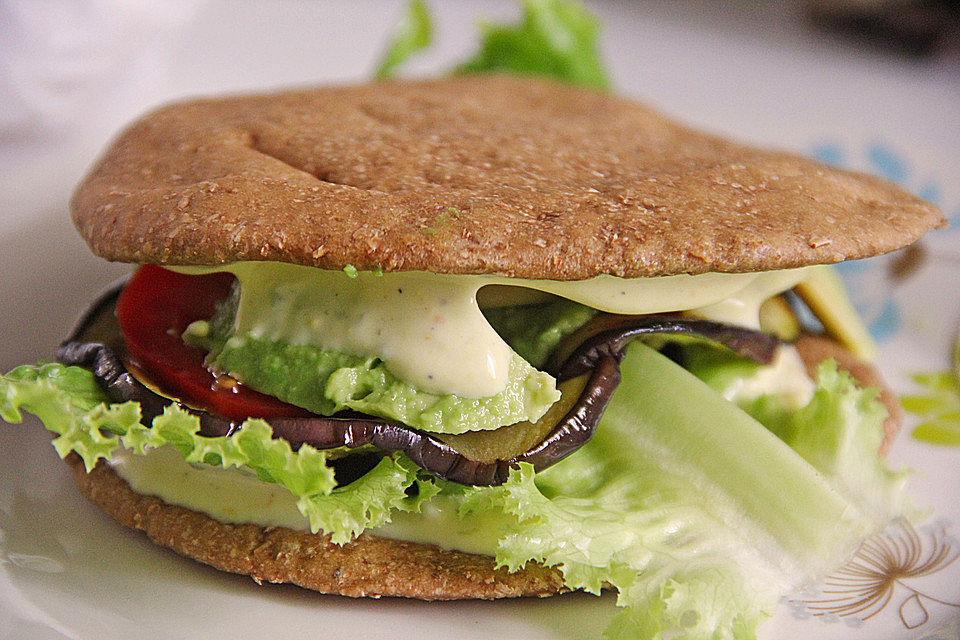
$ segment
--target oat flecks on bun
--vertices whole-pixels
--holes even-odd
[[[688,129],[633,101],[545,81],[488,76],[420,81],[398,81],[189,102],[160,109],[132,125],[111,146],[74,195],[71,208],[80,231],[95,252],[111,260],[173,264],[211,264],[245,260],[277,260],[337,270],[351,263],[359,269],[420,270],[448,273],[495,273],[523,278],[582,279],[603,273],[631,277],[692,273],[770,270],[865,257],[897,249],[944,222],[938,209],[874,177],[836,170],[793,155],[755,149]]]
[[[107,465],[102,462],[88,474],[78,455],[66,458],[80,493],[126,527],[143,532],[154,542],[185,556],[227,572],[248,575],[257,582],[291,583],[320,592],[355,597],[399,596],[425,600],[488,599],[529,596],[549,596],[565,590],[559,570],[529,563],[523,570],[510,574],[505,568],[495,569],[492,557],[440,549],[434,546],[381,538],[365,533],[343,547],[332,543],[328,536],[278,527],[267,528],[252,524],[234,525],[220,522],[202,513],[166,503],[155,497],[138,494]]]

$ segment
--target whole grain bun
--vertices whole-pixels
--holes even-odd
[[[877,255],[903,246],[945,222],[937,208],[878,178],[833,169],[791,154],[760,150],[686,128],[631,100],[547,81],[496,76],[477,76],[420,81],[396,81],[187,102],[159,109],[133,124],[114,141],[71,199],[74,221],[94,252],[110,260],[168,264],[213,264],[244,260],[274,260],[339,270],[350,263],[359,269],[411,270],[569,280],[608,274],[629,277],[780,269]]]
[[[443,549],[435,546],[381,538],[365,533],[342,547],[331,542],[329,536],[276,527],[226,524],[187,508],[168,504],[155,497],[138,494],[106,464],[100,463],[88,474],[79,456],[72,454],[66,459],[81,494],[128,528],[144,532],[154,543],[224,571],[248,575],[257,582],[292,583],[318,592],[356,597],[400,596],[427,600],[482,599],[552,595],[566,590],[559,569],[529,563],[516,573],[494,568],[494,558]],[[833,357],[864,386],[883,385],[876,370],[845,352],[837,343],[825,338],[812,338],[798,344],[799,353],[812,372],[821,359]],[[881,453],[885,453],[899,428],[899,412],[887,423]],[[896,406],[896,398],[886,389],[883,398],[889,409]]]

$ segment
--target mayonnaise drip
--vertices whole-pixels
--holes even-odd
[[[478,289],[491,285],[517,287],[556,295],[611,313],[641,314],[696,310],[694,314],[756,328],[761,301],[793,286],[805,277],[803,269],[745,274],[709,274],[627,279],[604,275],[581,281],[522,280],[498,276],[433,274],[423,272],[345,273],[283,263],[246,262],[217,267],[194,267],[177,269],[189,273],[229,271],[238,277],[241,293],[235,329],[258,337],[382,359],[391,372],[414,387],[429,392],[475,398],[493,396],[506,386],[511,350],[486,321],[477,302]]]

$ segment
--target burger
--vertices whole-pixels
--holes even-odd
[[[22,409],[41,417],[84,496],[122,523],[186,557],[263,582],[289,582],[327,594],[427,599],[497,598],[616,589],[622,610],[608,631],[612,637],[749,638],[783,593],[828,574],[903,508],[903,476],[881,458],[897,429],[898,408],[873,368],[874,348],[829,264],[894,251],[944,223],[938,209],[881,180],[828,167],[790,154],[756,149],[687,128],[634,101],[550,81],[487,75],[374,83],[192,101],[161,108],[134,123],[115,140],[77,189],[71,203],[74,221],[93,252],[106,259],[139,265],[129,278],[97,299],[57,351],[58,362],[20,367],[0,378],[0,416],[18,423]]]

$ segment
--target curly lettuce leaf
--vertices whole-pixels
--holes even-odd
[[[888,413],[878,399],[879,391],[874,388],[859,389],[848,372],[838,370],[836,361],[828,360],[819,366],[817,378],[818,384],[810,404],[791,414],[784,422],[782,437],[786,443],[819,471],[831,479],[837,489],[878,520],[891,519],[903,512],[907,477],[906,471],[893,472],[877,453],[883,439],[883,423]]]
[[[60,435],[52,443],[62,458],[74,450],[82,459],[88,472],[92,470],[99,459],[108,458],[120,445],[118,434],[125,434],[139,424],[139,406],[134,403],[107,406],[105,396],[91,373],[85,369],[48,363],[35,366],[23,365],[0,377],[0,418],[11,423],[22,422],[22,409],[37,416],[49,430]]]
[[[244,465],[254,470],[261,479],[288,487],[314,529],[329,532],[339,543],[390,520],[398,511],[416,511],[438,493],[458,505],[462,517],[488,523],[491,514],[512,523],[498,541],[497,562],[513,571],[532,561],[560,567],[568,587],[597,593],[606,583],[617,589],[622,610],[607,631],[608,638],[750,639],[783,594],[806,579],[820,576],[841,563],[863,537],[884,523],[871,498],[884,494],[896,505],[896,491],[883,467],[866,464],[860,457],[876,458],[870,447],[880,433],[883,416],[869,395],[828,365],[812,401],[784,431],[783,440],[666,357],[639,343],[632,345],[622,365],[623,379],[592,441],[564,461],[538,474],[524,464],[500,487],[470,488],[422,477],[415,466],[403,457],[387,457],[370,473],[347,487],[336,489],[323,453],[304,446],[295,453],[282,441],[272,440],[266,423],[252,419],[234,436],[213,439],[196,435],[196,418],[172,407],[148,429],[141,424],[136,404],[107,405],[90,372],[60,365],[22,367],[0,378],[0,416],[19,421],[21,409],[39,414],[56,433],[60,455],[76,450],[90,467],[122,446],[138,454],[169,443],[190,461],[226,467]],[[847,467],[856,470],[860,486],[874,485],[872,491],[851,491]],[[828,433],[806,433],[815,421]]]
[[[405,62],[414,54],[430,46],[433,39],[433,26],[428,7],[423,0],[411,0],[375,72],[376,78],[386,78],[392,76],[396,68]]]
[[[885,520],[856,495],[839,490],[844,481],[828,464],[822,474],[772,433],[679,366],[646,346],[634,343],[622,365],[623,380],[592,440],[569,459],[535,475],[530,467],[521,467],[501,487],[466,491],[460,508],[465,516],[499,510],[516,518],[515,531],[499,540],[497,563],[515,570],[531,560],[561,567],[567,586],[597,593],[605,582],[619,590],[618,604],[625,607],[606,632],[609,638],[754,639],[757,627],[772,611],[781,595],[807,579],[823,575],[841,563],[864,536],[880,527]],[[842,407],[867,401],[864,395],[839,373],[835,380],[827,376],[807,411],[810,418],[823,416],[825,404]],[[843,436],[813,438],[797,435],[798,446],[825,459]],[[854,418],[860,428],[880,433],[883,419],[871,410],[868,418]],[[852,416],[840,409],[823,428],[842,433],[852,428],[837,421]],[[879,472],[877,492],[894,491]],[[843,450],[853,458],[863,452],[854,448]]]
[[[598,48],[598,22],[591,12],[578,2],[571,0],[523,0],[523,15],[518,25],[485,23],[481,25],[481,47],[475,55],[455,68],[453,72],[461,74],[499,72],[550,77],[567,83],[606,90],[610,85]],[[420,0],[414,0],[408,7],[376,72],[379,78],[390,77],[410,56],[428,47],[432,41],[432,26],[427,6]]]
[[[610,83],[603,66],[598,46],[598,22],[591,12],[579,3],[568,0],[523,0],[524,11],[521,21],[517,25],[482,24],[481,49],[474,57],[457,67],[456,73],[503,72],[550,77],[571,84],[600,89],[609,88]]]
[[[301,512],[309,517],[312,527],[331,534],[333,542],[340,544],[348,542],[367,529],[379,527],[389,523],[394,511],[419,512],[421,505],[440,490],[432,481],[418,478],[418,468],[407,458],[398,455],[385,457],[376,467],[348,485],[334,490],[328,495],[315,495],[302,498],[298,506]],[[410,486],[416,486],[417,490],[412,496],[407,494]]]
[[[859,389],[850,374],[838,369],[836,361],[828,359],[818,367],[817,384],[810,402],[797,409],[792,399],[769,393],[739,403],[741,408],[787,444],[819,471],[832,478],[836,488],[879,518],[890,518],[902,512],[905,507],[907,473],[892,471],[877,454],[883,439],[883,424],[888,412],[878,400],[879,391],[874,388]],[[741,374],[748,378],[759,365],[718,360],[713,367],[704,360],[697,363],[696,375],[717,391],[725,388],[731,378]]]
[[[836,487],[880,518],[888,518],[903,512],[906,495],[906,472],[892,472],[876,454],[883,439],[883,424],[888,412],[878,400],[879,391],[874,388],[859,389],[848,372],[839,370],[833,359],[819,365],[817,376],[818,384],[806,406],[798,406],[795,398],[769,393],[753,398],[732,398],[746,412],[785,442],[819,471],[834,479]],[[715,390],[729,396],[728,390],[740,387],[736,380],[754,377],[762,366],[728,354],[706,349],[684,351],[686,367]]]
[[[263,420],[249,418],[235,434],[221,437],[199,436],[199,420],[176,405],[171,405],[148,426],[142,424],[138,403],[109,404],[92,373],[82,368],[53,364],[37,366],[22,366],[0,378],[0,417],[9,422],[21,422],[23,410],[38,416],[49,430],[60,435],[52,442],[61,458],[76,451],[89,471],[102,459],[108,459],[122,447],[139,454],[170,444],[189,462],[226,468],[243,466],[255,472],[261,480],[282,485],[298,499],[298,508],[309,521],[312,530],[328,532],[336,543],[347,542],[364,530],[387,523],[393,510],[417,511],[424,500],[437,492],[431,481],[418,478],[417,468],[406,459],[387,457],[362,479],[337,489],[333,470],[327,463],[327,453],[305,445],[294,452],[286,441],[272,438],[270,426]],[[415,485],[419,489],[417,497],[407,496],[407,489]]]

